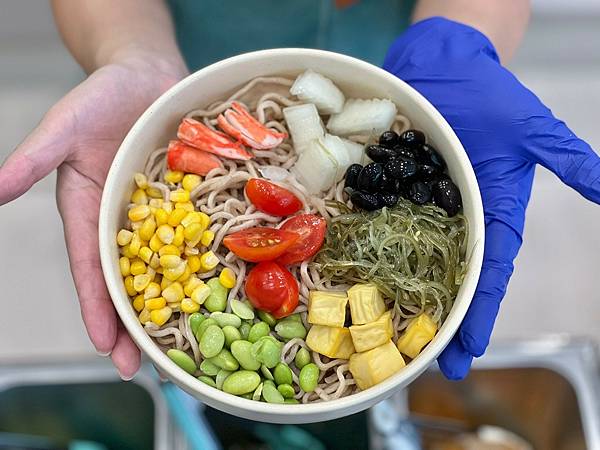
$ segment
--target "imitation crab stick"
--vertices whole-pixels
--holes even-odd
[[[184,118],[179,126],[177,133],[177,137],[186,144],[190,146],[228,159],[248,160],[254,156],[249,152],[238,142],[234,142],[230,137],[223,133],[212,129],[197,120],[190,118]]]
[[[201,150],[196,149],[176,140],[173,140],[169,142],[167,157],[167,163],[170,170],[175,170],[204,176],[213,169],[223,167],[222,163],[216,156]]]

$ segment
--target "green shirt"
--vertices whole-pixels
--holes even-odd
[[[351,6],[340,9],[336,8],[333,0],[169,0],[176,28],[178,42],[190,69],[194,71],[207,65],[230,56],[254,50],[283,47],[300,47],[325,49],[354,56],[381,66],[388,47],[408,24],[413,1],[391,0],[361,0]]]

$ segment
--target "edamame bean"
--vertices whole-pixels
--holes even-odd
[[[257,341],[260,338],[269,334],[270,330],[269,325],[265,322],[261,321],[253,325],[249,331],[248,340],[253,343]]]
[[[197,332],[199,325],[207,318],[202,314],[198,312],[191,314],[189,317],[189,324],[193,334],[195,335]]]
[[[197,367],[193,359],[186,353],[180,350],[176,349],[171,349],[167,351],[167,355],[172,361],[189,374],[193,374],[197,369]]]
[[[252,400],[259,401],[260,401],[262,392],[263,384],[261,382],[254,392],[252,396]]]
[[[242,336],[242,340],[243,339],[247,340],[252,325],[249,323],[245,322],[240,325],[239,330]]]
[[[216,376],[220,369],[219,367],[218,367],[208,360],[203,360],[200,365],[200,369],[205,375],[212,376]]]
[[[287,404],[299,404],[299,401],[297,399],[293,398],[286,398],[285,400],[284,398],[284,403]]]
[[[234,372],[225,370],[226,369],[221,369],[217,374],[215,379],[216,385],[218,389],[222,389],[223,384],[226,379]]]
[[[214,388],[216,388],[217,387],[215,382],[211,377],[203,375],[203,376],[198,377],[198,381],[199,380],[208,385]]]
[[[259,370],[261,363],[251,354],[252,345],[249,341],[241,340],[235,340],[231,345],[231,352],[235,358],[239,363],[243,369],[248,370]]]
[[[296,352],[295,359],[294,359],[296,367],[299,369],[301,369],[311,361],[311,357],[309,351],[303,347]]]
[[[224,311],[226,307],[227,303],[227,299],[228,289],[223,286],[220,282],[218,278],[215,277],[207,281],[206,284],[211,288],[211,294],[208,296],[203,305],[207,310],[211,312],[220,311]]]
[[[232,343],[237,340],[241,340],[242,338],[241,334],[238,329],[232,326],[228,325],[222,328],[223,333],[225,338],[225,345],[230,348]]]
[[[255,314],[252,308],[249,304],[236,299],[232,299],[230,303],[232,311],[237,316],[241,319],[248,320],[254,320]]]
[[[211,358],[217,355],[223,348],[225,340],[223,331],[216,325],[210,325],[205,331],[202,335],[198,343],[199,349],[202,354],[205,358]]]
[[[274,372],[273,370],[274,379],[277,385],[286,384],[291,385],[293,380],[292,379],[292,373],[290,368],[286,364],[282,363],[278,363],[275,367]]]
[[[199,342],[202,335],[208,327],[215,325],[217,325],[217,323],[214,319],[210,318],[207,318],[198,325],[196,333],[194,333],[197,340]]]
[[[271,336],[263,336],[252,345],[251,352],[254,357],[261,363],[265,365],[270,369],[276,366],[280,360],[282,344]]]
[[[267,380],[263,382],[262,396],[264,400],[268,403],[284,403],[284,398],[280,392],[277,389],[272,381]]]
[[[293,398],[295,394],[294,388],[293,388],[291,384],[281,384],[277,386],[277,389],[280,393],[285,399]]]
[[[288,340],[296,338],[304,339],[306,337],[307,331],[302,323],[292,319],[279,321],[275,327],[276,333],[283,338]]]
[[[244,398],[250,400],[254,399],[253,398],[253,393],[250,392],[250,393],[243,394],[238,397]]]
[[[315,363],[309,363],[302,368],[299,375],[299,384],[303,391],[308,392],[312,392],[316,387],[318,382],[319,370]]]
[[[261,379],[259,375],[255,371],[241,370],[230,374],[225,380],[222,386],[222,391],[235,395],[241,395],[254,391],[260,383]]]
[[[274,381],[274,378],[270,370],[263,364],[260,368],[262,374],[267,380]]]
[[[214,358],[210,358],[210,362],[220,368],[231,371],[237,370],[239,368],[239,364],[237,360],[233,356],[230,351],[224,348]]]
[[[210,318],[214,319],[220,327],[231,326],[236,328],[240,327],[241,323],[241,319],[237,316],[235,314],[225,313],[217,311],[210,314]]]
[[[283,320],[291,320],[302,323],[302,319],[300,314],[298,313],[294,313],[296,314],[293,314],[284,318]]]
[[[265,311],[259,310],[258,313],[259,318],[266,323],[271,327],[273,327],[276,325],[277,321],[274,316],[270,314],[271,313]]]

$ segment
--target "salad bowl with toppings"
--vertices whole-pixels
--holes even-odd
[[[432,363],[456,332],[473,296],[481,266],[483,250],[483,215],[477,182],[463,147],[441,115],[412,88],[383,70],[353,58],[319,50],[279,49],[244,54],[215,64],[187,77],[160,97],[135,124],[120,147],[106,182],[100,213],[100,251],[106,283],[121,320],[138,346],[171,381],[211,406],[245,418],[282,423],[297,423],[332,419],[363,410],[410,383]]]

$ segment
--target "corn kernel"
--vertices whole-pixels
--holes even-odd
[[[147,299],[159,297],[162,291],[160,285],[156,282],[153,281],[149,283],[144,292],[144,299],[148,300]]]
[[[163,194],[161,190],[155,187],[148,186],[146,189],[146,192],[149,197],[154,198],[161,199],[163,198]]]
[[[195,273],[199,270],[201,266],[200,261],[200,257],[197,255],[188,255],[186,260],[191,273]]]
[[[190,193],[187,191],[183,189],[176,189],[178,190],[171,191],[170,194],[170,201],[173,202],[186,202],[190,200]]]
[[[188,280],[192,273],[188,265],[186,263],[185,268],[183,274],[176,280],[182,283]]]
[[[166,244],[170,244],[173,242],[174,236],[174,232],[173,228],[168,225],[164,224],[159,226],[156,232],[156,234],[162,242]]]
[[[167,223],[169,218],[169,214],[165,209],[161,208],[157,209],[155,213],[156,223],[159,226]]]
[[[134,181],[138,188],[142,189],[146,189],[148,185],[148,181],[146,175],[142,173],[135,173],[134,176]]]
[[[150,263],[151,258],[153,254],[152,250],[148,247],[144,246],[145,247],[141,247],[138,253],[138,257],[143,261],[148,264]]]
[[[151,310],[149,311],[160,309],[166,306],[166,300],[162,297],[155,297],[157,298],[152,298],[147,300],[146,299],[144,304],[146,309]]]
[[[119,259],[119,264],[121,275],[124,277],[130,275],[130,259],[124,256]]]
[[[160,309],[151,311],[150,314],[150,318],[152,322],[159,326],[163,325],[171,318],[173,310],[170,307],[166,306]]]
[[[186,227],[184,231],[184,236],[187,241],[193,241],[198,240],[201,236],[204,230],[201,225],[200,223],[193,223]]]
[[[141,239],[140,238],[137,232],[134,232],[133,236],[129,245],[129,249],[132,255],[137,256],[142,245]]]
[[[181,224],[185,227],[188,227],[190,224],[195,223],[202,223],[202,217],[201,217],[199,212],[191,211],[181,220]]]
[[[181,182],[184,176],[184,173],[180,171],[167,170],[164,176],[164,180],[169,183],[177,184],[177,183]]]
[[[186,245],[184,249],[184,254],[187,256],[198,255],[200,251],[199,250],[197,247],[191,247]]]
[[[195,276],[191,276],[188,280],[184,285],[184,293],[187,297],[191,297],[192,294],[195,289],[196,288],[204,284],[204,282],[199,279]]]
[[[117,242],[119,246],[124,246],[130,243],[133,236],[133,234],[130,230],[122,229],[118,232],[117,237]]]
[[[184,228],[182,225],[178,225],[175,230],[175,233],[173,241],[173,245],[177,246],[181,246],[184,242]]]
[[[188,191],[192,191],[195,188],[200,184],[202,180],[200,176],[195,174],[187,174],[183,177],[182,182],[182,188]]]
[[[170,245],[165,245],[159,250],[159,254],[161,257],[165,255],[173,255],[180,256],[180,252],[177,246],[176,246],[172,244],[168,244]]]
[[[137,295],[137,292],[134,287],[133,280],[134,282],[134,278],[131,274],[124,279],[124,284],[128,295],[132,297]]]
[[[168,303],[178,302],[184,298],[184,290],[180,282],[174,282],[162,291],[162,295]]]
[[[210,223],[210,218],[207,214],[203,212],[200,212],[198,213],[203,229],[207,229],[209,227]]]
[[[134,232],[139,230],[143,224],[143,221],[137,221],[135,222],[130,222],[130,227],[133,232],[134,230]]]
[[[169,254],[165,254],[160,257],[160,265],[164,268],[172,269],[179,266],[182,262],[181,258],[177,255]]]
[[[160,265],[160,263],[158,263],[158,267],[156,268],[155,269],[156,273],[162,276],[163,272],[163,268]]]
[[[175,282],[173,281],[172,281],[165,277],[164,276],[160,283],[161,289],[162,290],[163,290],[173,283]]]
[[[142,311],[144,307],[144,296],[140,294],[135,297],[132,304],[134,308],[138,313]]]
[[[149,262],[149,266],[156,270],[157,269],[160,267],[160,258],[158,254],[157,253],[153,253],[151,258]]]
[[[155,252],[159,252],[164,245],[161,240],[160,240],[156,234],[154,234],[150,240],[149,243],[149,247]]]
[[[133,276],[138,275],[146,273],[146,266],[144,262],[140,259],[136,259],[130,263],[130,272]]]
[[[202,284],[195,288],[191,294],[191,298],[192,300],[200,305],[204,303],[204,302],[208,297],[211,293],[211,290],[209,286],[204,283],[202,283]]]
[[[139,321],[143,324],[145,324],[151,320],[151,316],[150,311],[144,308],[140,313],[139,316]]]
[[[148,205],[148,197],[146,193],[143,189],[136,189],[131,196],[131,202],[137,205]]]
[[[200,258],[201,265],[201,269],[204,271],[208,271],[213,269],[219,264],[219,260],[217,256],[211,251],[204,253]]]
[[[230,289],[234,287],[236,283],[236,276],[233,270],[229,268],[224,268],[221,272],[219,276],[219,280],[222,285],[227,288]]]
[[[153,277],[148,274],[143,274],[135,275],[133,280],[133,284],[134,288],[137,292],[141,292],[144,291],[151,281]]]
[[[145,241],[149,241],[152,237],[156,229],[156,222],[153,216],[148,216],[144,221],[141,227],[139,228],[138,233],[141,239]]]
[[[121,248],[120,251],[121,255],[131,259],[132,258],[134,258],[138,255],[134,255],[131,251],[130,248],[130,244],[126,246]]]
[[[168,213],[170,214],[173,210],[173,205],[171,201],[164,201],[163,204],[162,208]]]
[[[156,283],[160,285],[162,278],[162,274],[157,271],[155,274],[154,279],[153,277],[153,282]],[[161,268],[160,268],[161,270],[163,269]]]
[[[191,298],[184,298],[181,302],[181,310],[182,312],[190,314],[199,311],[200,307],[200,305],[192,300]]]
[[[149,201],[148,205],[152,208],[153,208],[157,209],[162,208],[163,202],[162,198],[158,199],[159,198],[151,198]]]
[[[175,205],[175,210],[179,209],[184,210],[187,212],[191,212],[195,211],[195,209],[193,203],[190,201],[186,201],[188,202],[177,202]]]
[[[167,268],[163,269],[163,277],[173,281],[177,280],[180,276],[184,274],[186,268],[186,264],[182,261],[177,267],[170,269]]]
[[[182,209],[175,209],[169,216],[168,222],[167,222],[169,226],[175,227],[180,224],[181,220],[186,216],[187,213],[188,212]]]
[[[146,274],[147,274],[151,277],[151,281],[153,280],[156,273],[156,271],[152,268],[149,266],[147,266],[146,270]]]
[[[215,234],[212,230],[205,230],[202,234],[200,241],[200,242],[204,247],[208,247],[212,242],[214,238]]]
[[[146,218],[151,213],[149,205],[137,205],[128,210],[128,218],[133,222],[140,221]]]

